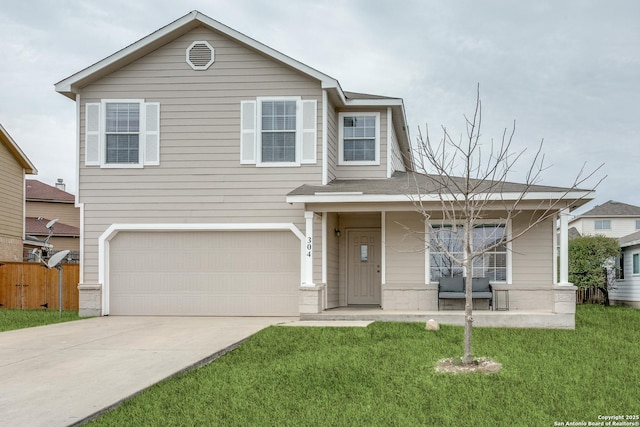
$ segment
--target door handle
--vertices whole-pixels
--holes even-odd
[[[377,265],[377,273],[380,273],[381,272],[380,265]]]

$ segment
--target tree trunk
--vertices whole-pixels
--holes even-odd
[[[605,306],[609,306],[610,304],[609,297],[609,293],[607,288],[606,286],[604,287],[599,287],[596,289],[600,289],[603,294],[604,299],[603,304]]]
[[[472,364],[472,349],[471,340],[473,319],[472,312],[472,275],[471,262],[466,260],[465,264],[467,273],[465,295],[465,320],[464,343],[464,356],[462,360],[463,364]]]

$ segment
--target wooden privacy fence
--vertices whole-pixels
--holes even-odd
[[[59,287],[59,277],[57,269],[48,269],[39,263],[27,263],[8,262],[0,264],[0,308],[27,309],[59,309],[59,297],[58,293]],[[79,282],[79,264],[62,264],[63,270],[62,280],[63,286],[62,309],[67,310],[78,310],[79,299],[77,286]]]
[[[576,292],[576,304],[600,304],[604,303],[604,294],[600,289],[595,287],[589,288],[578,288]]]

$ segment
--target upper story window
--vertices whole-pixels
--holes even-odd
[[[594,229],[597,230],[610,230],[611,228],[611,221],[609,220],[595,220]]]
[[[346,165],[380,165],[380,113],[339,113],[339,164]]]
[[[266,163],[271,162],[288,162],[292,163],[296,162],[296,130],[297,126],[296,113],[296,101],[271,101],[261,101],[261,160]]]
[[[635,220],[635,228],[636,230],[640,230],[640,220]]]
[[[240,110],[240,163],[266,167],[294,167],[303,164],[315,164],[317,147],[317,103],[315,99],[304,100],[299,97],[259,97],[254,100],[241,101]]]
[[[105,103],[105,109],[106,113],[105,122],[106,160],[106,164],[140,164],[139,134],[140,130],[140,103]]]
[[[85,125],[84,134],[85,166],[98,166],[106,168],[139,168],[149,165],[159,165],[160,125],[160,104],[141,100],[103,100],[99,103],[86,103],[85,108]]]

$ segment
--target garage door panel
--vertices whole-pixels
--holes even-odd
[[[122,232],[115,236],[110,245],[110,263],[109,292],[110,314],[143,315],[261,315],[298,315],[298,291],[300,280],[300,242],[290,231],[240,232]]]

